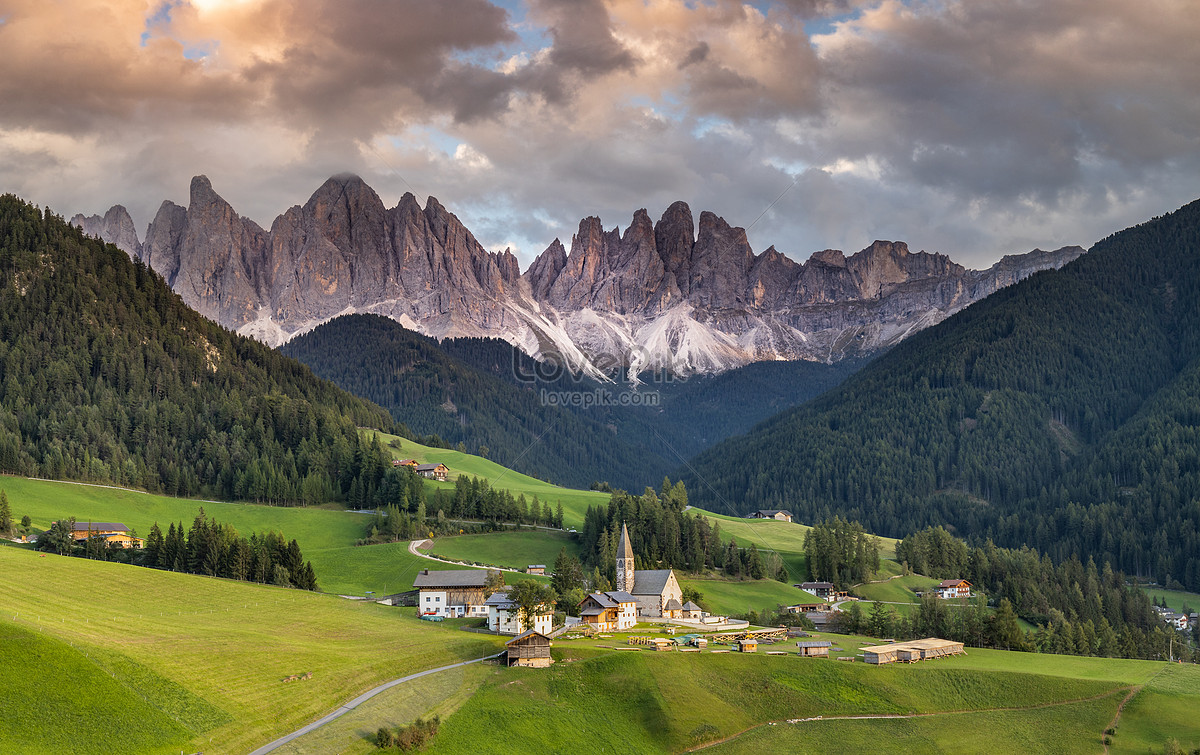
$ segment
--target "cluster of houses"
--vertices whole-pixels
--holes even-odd
[[[403,460],[393,460],[392,465],[395,468],[408,468],[413,470],[417,474],[427,479],[434,479],[440,481],[446,481],[450,470],[445,464],[441,463],[432,464],[428,463],[420,463],[414,459],[407,459]]]
[[[1175,612],[1168,608],[1157,606],[1153,608],[1163,621],[1170,627],[1179,631],[1185,631],[1195,627],[1200,620],[1200,616],[1195,611],[1188,614]]]

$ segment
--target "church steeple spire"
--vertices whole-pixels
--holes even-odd
[[[616,574],[617,590],[632,593],[634,586],[634,558],[626,525],[623,521],[620,538],[617,546],[616,561]]]

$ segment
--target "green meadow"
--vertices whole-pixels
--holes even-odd
[[[1141,589],[1159,603],[1165,598],[1168,607],[1177,612],[1181,611],[1185,603],[1194,611],[1200,611],[1200,594],[1189,592],[1163,589],[1155,587],[1145,587]]]
[[[702,593],[705,605],[711,613],[727,615],[744,614],[751,610],[757,612],[765,609],[774,609],[779,605],[790,605],[814,600],[812,596],[790,585],[772,580],[758,580],[736,581],[705,579],[693,579],[681,573],[679,580],[681,586],[694,588]]]
[[[565,547],[568,554],[577,557],[581,554],[577,541],[566,533],[554,531],[523,529],[482,534],[475,534],[436,538],[430,553],[444,558],[467,561],[518,569],[523,569],[532,564],[546,565],[547,570],[552,571],[559,552]]]
[[[735,736],[720,752],[778,752],[801,746],[814,750],[806,740],[816,731],[807,724],[786,724],[787,719],[846,715],[863,716],[970,711],[981,720],[1020,724],[1011,750],[998,744],[1009,741],[1004,731],[969,735],[966,752],[1024,751],[1024,744],[1042,737],[1041,752],[1060,752],[1055,736],[1091,742],[1090,753],[1098,749],[1101,733],[1125,693],[1127,685],[1117,680],[1026,673],[1034,667],[1015,659],[1012,665],[1023,671],[980,671],[945,662],[880,667],[786,656],[700,653],[600,652],[558,641],[553,651],[560,661],[548,670],[495,669],[480,689],[446,722],[427,752],[461,753],[490,736],[516,751],[676,752]],[[865,730],[836,752],[868,752],[871,732],[884,739],[897,728],[891,721],[862,721]],[[953,725],[934,725],[948,738]]]
[[[91,752],[247,752],[322,715],[371,687],[408,673],[497,652],[502,642],[494,636],[458,631],[455,621],[437,625],[417,620],[413,611],[314,593],[43,554],[19,548],[0,548],[0,574],[6,575],[0,624],[6,632],[33,633],[49,644],[45,655],[74,674],[81,686],[72,691],[38,673],[38,662],[23,666],[31,673],[4,673],[5,720],[39,723],[33,731],[0,723],[0,752],[34,752],[43,729],[73,720],[53,711],[71,707],[73,693],[96,703],[85,715],[108,716],[101,704],[109,688],[79,664],[79,653],[106,678],[142,699],[141,705],[118,694],[112,698],[131,713],[111,717],[125,729],[114,734],[111,726],[73,732],[70,751]],[[312,679],[284,682],[287,677],[310,672]],[[141,742],[135,749],[119,742]],[[107,737],[122,737],[115,746]]]
[[[492,487],[511,491],[514,496],[524,494],[530,501],[535,494],[541,502],[549,502],[552,507],[562,502],[564,513],[564,527],[581,527],[588,506],[607,506],[610,496],[606,493],[565,488],[516,472],[487,459],[453,450],[427,447],[406,439],[382,433],[377,433],[385,447],[395,459],[414,459],[422,463],[444,463],[450,470],[447,482],[429,481],[430,489],[453,490],[455,481],[460,474],[487,480]],[[400,443],[399,450],[389,445],[393,440]]]
[[[305,557],[312,561],[322,592],[363,596],[367,590],[382,595],[411,589],[413,578],[419,569],[432,567],[433,563],[408,553],[406,542],[356,547],[355,541],[364,536],[370,515],[329,508],[284,507],[178,499],[115,488],[0,476],[0,488],[7,492],[16,519],[29,514],[35,529],[44,530],[57,518],[73,516],[79,521],[114,521],[123,523],[144,536],[156,521],[165,532],[171,521],[188,528],[201,507],[209,515],[247,535],[254,532],[277,531],[297,540]],[[454,569],[453,565],[442,565],[435,568]]]
[[[896,603],[911,603],[916,604],[920,601],[913,589],[926,590],[938,584],[938,580],[920,575],[909,575],[899,576],[884,582],[868,583],[857,586],[850,592],[866,600]]]

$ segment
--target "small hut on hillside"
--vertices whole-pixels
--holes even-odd
[[[520,666],[536,668],[547,668],[553,663],[550,650],[552,644],[549,638],[535,630],[529,630],[506,642],[506,660],[507,666]]]

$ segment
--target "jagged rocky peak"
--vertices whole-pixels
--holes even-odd
[[[538,256],[525,272],[524,278],[530,285],[533,297],[537,300],[544,300],[548,298],[550,289],[557,278],[566,265],[568,254],[560,239],[555,238],[553,242]]]
[[[135,258],[140,256],[141,246],[133,220],[124,206],[118,204],[110,208],[103,217],[97,215],[85,216],[77,213],[69,222],[82,230],[87,234],[113,244]]]
[[[771,246],[756,256],[744,231],[706,210],[696,218],[686,202],[673,202],[655,223],[645,208],[635,211],[627,228],[606,230],[599,217],[584,217],[568,249],[556,238],[522,275],[512,250],[488,252],[454,214],[433,197],[422,204],[407,192],[391,210],[359,176],[344,174],[330,177],[307,200],[277,217],[268,232],[236,212],[202,175],[192,180],[188,208],[164,201],[139,247],[126,211],[116,206],[103,218],[76,216],[75,223],[109,241],[118,236],[171,284],[187,303],[223,325],[276,345],[343,312],[366,311],[387,315],[432,336],[487,336],[504,338],[535,356],[550,352],[597,376],[597,364],[626,364],[636,371],[665,367],[680,373],[718,371],[762,359],[818,359],[826,362],[887,346],[1038,270],[1062,266],[1083,252],[1078,247],[1006,257],[986,271],[968,271],[942,254],[910,251],[904,242],[878,241],[851,256],[827,248],[801,265]]]

